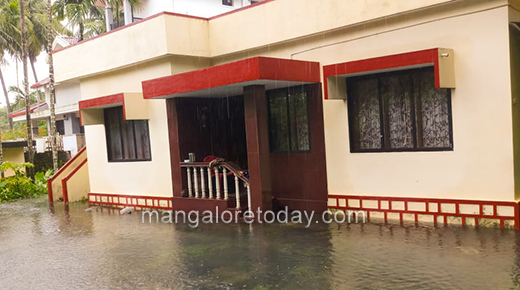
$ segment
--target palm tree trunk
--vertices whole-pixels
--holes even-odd
[[[34,164],[33,147],[33,139],[30,106],[29,88],[28,81],[28,60],[26,32],[25,19],[25,7],[24,0],[20,0],[19,4],[20,4],[21,33],[21,42],[23,69],[24,76],[23,83],[23,91],[25,99],[26,111],[27,140],[27,146],[28,162]],[[34,175],[33,168],[26,168],[28,176],[34,181]]]
[[[11,105],[9,99],[8,93],[3,76],[1,69],[0,71],[0,80],[3,90],[6,102],[8,123],[9,127],[9,130],[12,130],[13,126],[13,122],[11,116],[10,117],[11,111]]]
[[[56,129],[55,108],[55,97],[54,76],[53,59],[51,51],[52,51],[53,34],[52,25],[52,19],[51,0],[48,0],[47,3],[48,22],[49,22],[48,32],[47,47],[49,67],[49,75],[50,107],[50,127],[52,159],[53,161],[53,168],[54,172],[58,172],[58,162],[57,139]]]
[[[29,57],[30,61],[31,67],[33,74],[35,82],[36,83],[38,83],[38,79],[34,64],[34,57],[32,56]],[[43,99],[42,97],[42,93],[40,89],[38,87],[37,90],[37,103],[41,103],[39,102]]]

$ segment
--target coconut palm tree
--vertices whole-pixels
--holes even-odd
[[[48,40],[48,33],[49,29],[60,34],[70,35],[71,34],[58,20],[51,19],[51,28],[48,24],[49,20],[47,14],[47,2],[44,0],[26,0],[28,8],[26,13],[28,22],[30,22],[31,28],[28,33],[28,53],[29,59],[35,82],[38,82],[38,77],[35,70],[34,63],[41,52],[45,51],[49,52],[48,48],[52,45],[53,37]],[[40,91],[38,89],[38,95],[41,100],[42,97]]]
[[[4,95],[6,103],[8,117],[7,115],[9,131],[13,129],[13,122],[11,116],[10,117],[11,111],[11,106],[7,89],[4,78],[2,72],[2,68],[6,63],[4,59],[2,50],[0,48],[0,81]]]
[[[19,4],[20,8],[20,16],[21,38],[21,55],[23,66],[23,92],[26,100],[25,105],[26,115],[27,137],[27,152],[28,156],[27,161],[30,163],[34,163],[33,148],[33,142],[32,127],[30,109],[29,87],[28,80],[28,61],[27,63],[28,55],[27,36],[27,32],[25,14],[25,5],[24,0],[20,0]],[[34,180],[34,173],[32,168],[27,168],[27,173],[30,178]]]
[[[52,26],[53,18],[52,7],[51,0],[48,0],[47,3],[48,27],[47,40],[48,62],[49,66],[49,80],[50,102],[49,106],[50,108],[50,125],[51,147],[53,164],[53,168],[54,172],[58,172],[58,163],[57,140],[56,128],[55,111],[55,98],[54,75],[53,58],[51,53],[52,47],[52,43],[54,38]]]
[[[12,130],[12,118],[9,116],[11,112],[11,106],[2,72],[1,73],[2,66],[6,64],[5,58],[6,54],[15,55],[17,51],[20,51],[20,31],[18,23],[19,19],[18,4],[12,1],[6,0],[0,0],[0,81],[4,93],[7,109],[9,129]]]
[[[48,45],[48,37],[47,33],[48,29],[47,9],[45,0],[25,0],[26,6],[25,14],[27,50],[35,82],[39,81],[34,67],[34,63],[37,57],[43,50],[47,51]],[[5,56],[9,54],[18,62],[21,58],[21,50],[20,9],[19,0],[0,0],[0,65],[2,64]],[[57,20],[53,18],[52,25],[52,29],[58,33],[63,34],[70,35],[70,32]],[[0,79],[6,100],[8,114],[12,113],[9,99],[5,89],[5,83],[0,72]],[[9,128],[12,129],[12,120],[8,115],[9,124]],[[54,38],[50,40],[52,42]]]
[[[104,25],[104,12],[103,8],[95,5],[96,0],[56,0],[53,8],[56,15],[56,19],[59,21],[67,20],[68,22],[67,26],[71,30],[76,30],[75,35],[82,41],[87,36],[93,36],[105,32]]]

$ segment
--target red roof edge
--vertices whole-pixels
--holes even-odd
[[[35,89],[39,87],[43,86],[49,83],[50,82],[50,78],[48,77],[34,84],[29,88],[34,89]]]
[[[15,117],[23,115],[26,113],[26,109],[24,108],[19,110],[18,110],[9,114],[9,117]],[[32,113],[37,109],[47,104],[44,100],[43,102],[38,103],[30,106],[30,113]]]
[[[148,80],[142,82],[143,94],[143,98],[148,99],[163,97],[169,95],[201,90],[228,85],[242,83],[255,80],[299,81],[300,82],[320,82],[320,66],[318,62],[312,62],[296,60],[265,57],[254,57],[233,62],[169,76]]]

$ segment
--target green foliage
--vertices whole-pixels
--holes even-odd
[[[53,172],[50,170],[44,173],[40,172],[35,175],[35,182],[28,178],[22,170],[25,168],[30,168],[35,166],[29,163],[19,163],[5,162],[0,166],[0,170],[13,170],[14,175],[0,179],[0,203],[20,199],[36,197],[47,193],[47,179],[51,177]]]

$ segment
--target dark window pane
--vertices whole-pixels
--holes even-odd
[[[137,159],[151,159],[151,151],[149,141],[148,126],[148,122],[143,120],[134,121],[135,130],[135,134],[137,153]]]
[[[450,99],[448,89],[436,89],[434,81],[434,70],[424,70],[419,73],[419,87],[421,102],[423,145],[426,148],[447,148],[452,147],[451,141],[450,124],[450,109],[449,105]]]
[[[287,99],[287,92],[283,90],[271,92],[269,96],[270,128],[270,135],[271,147],[272,151],[289,151],[290,147],[289,134]]]
[[[450,89],[435,89],[434,67],[432,67],[404,71],[384,73],[359,77],[350,78],[347,82],[347,94],[349,110],[350,142],[352,151],[378,151],[417,150],[431,148],[445,150],[453,147],[451,123],[451,100]]]
[[[307,101],[307,94],[302,87],[294,87],[292,88],[268,91],[269,121],[270,126],[269,131],[270,143],[272,152],[298,152],[310,150],[309,121]]]
[[[107,149],[109,161],[147,160],[151,160],[151,154],[148,129],[148,122],[145,120],[128,121],[123,119],[122,107],[105,109],[105,126],[107,141]]]
[[[128,121],[122,120],[122,130],[123,149],[124,159],[136,159],[136,151],[134,137],[134,133],[133,122],[135,121]]]
[[[108,156],[109,160],[122,160],[123,156],[120,124],[121,114],[120,109],[116,108],[105,109],[105,123],[107,142]]]
[[[301,89],[296,90],[292,90],[288,97],[289,102],[289,106],[291,139],[291,151],[306,151],[310,150],[309,129],[308,111],[307,104],[307,93]]]
[[[380,78],[380,93],[382,98],[386,104],[388,114],[389,144],[390,148],[414,148],[414,143],[412,109],[411,78],[409,74],[397,74]]]
[[[378,81],[375,77],[368,79],[360,79],[353,82],[349,83],[349,89],[348,98],[350,99],[351,113],[351,122],[353,137],[353,144],[351,144],[355,150],[378,149],[382,149],[381,134],[381,124],[380,105],[378,93]]]

